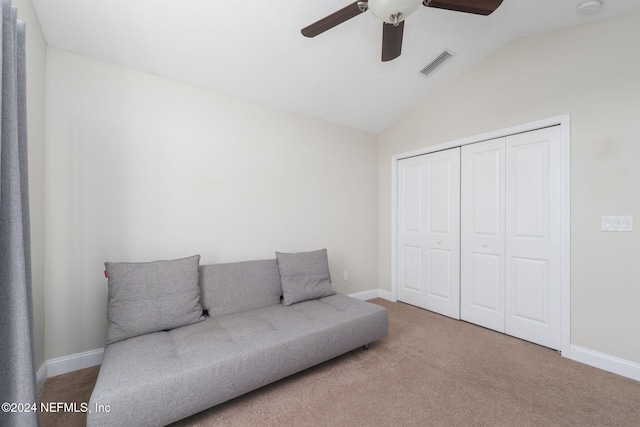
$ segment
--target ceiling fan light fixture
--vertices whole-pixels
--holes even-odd
[[[601,7],[603,3],[599,0],[584,0],[586,1],[581,1],[578,5],[577,10],[578,8],[578,12],[585,14],[589,14],[597,12]]]
[[[418,7],[422,4],[422,0],[368,0],[369,10],[377,18],[389,24],[397,25],[418,9]]]

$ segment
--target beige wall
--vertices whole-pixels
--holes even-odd
[[[201,254],[201,264],[276,257],[275,251],[300,251],[327,248],[335,289],[348,294],[377,288],[377,136],[262,106],[58,50],[49,47],[47,67],[46,272],[46,359],[50,359],[103,347],[107,324],[106,317],[107,283],[103,276],[104,261],[146,261]],[[342,271],[349,270],[349,281],[342,281]]]
[[[13,0],[13,4],[18,10],[18,18],[26,23],[27,86],[28,142],[30,201],[30,212],[32,267],[32,285],[34,305],[34,337],[36,370],[44,363],[44,220],[44,174],[45,118],[45,95],[46,45],[37,16],[30,0]]]
[[[391,278],[391,156],[403,152],[568,113],[571,117],[571,276],[572,344],[640,363],[640,341],[637,330],[640,320],[640,257],[640,169],[637,165],[640,157],[640,60],[637,43],[640,38],[640,16],[636,15],[539,35],[514,41],[436,95],[399,123],[381,135],[379,147],[379,213],[380,247],[379,266],[380,288],[390,290]],[[602,215],[635,215],[636,231],[629,233],[600,232],[600,221]],[[445,67],[437,72],[447,72]]]
[[[572,344],[640,363],[640,345],[634,325],[640,324],[639,293],[638,233],[604,233],[598,230],[601,215],[628,214],[636,216],[636,231],[640,226],[640,201],[635,183],[640,181],[640,170],[634,162],[640,154],[640,60],[635,43],[640,37],[640,16],[631,16],[517,40],[447,87],[379,138],[365,133],[268,108],[53,49],[48,49],[46,176],[44,164],[44,44],[29,0],[14,0],[28,24],[29,124],[37,362],[102,347],[105,329],[106,282],[102,274],[104,260],[147,260],[201,254],[205,263],[272,257],[275,250],[292,251],[328,247],[336,289],[350,293],[376,288],[390,290],[391,240],[391,159],[392,155],[566,113],[571,114],[572,243]],[[350,270],[350,281],[342,282],[342,270]]]

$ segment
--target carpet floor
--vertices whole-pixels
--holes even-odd
[[[404,304],[375,299],[371,301],[389,309],[390,331],[388,336],[372,344],[368,350],[357,350],[175,423],[174,427],[199,426],[538,426],[640,426],[640,382],[629,379],[563,358],[553,350]],[[42,402],[87,403],[100,368],[94,367],[47,379],[40,396]],[[41,413],[42,427],[62,427],[85,426],[86,416],[82,412]]]

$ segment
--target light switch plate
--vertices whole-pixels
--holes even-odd
[[[617,231],[628,232],[633,231],[633,216],[602,216],[601,227],[601,231]]]

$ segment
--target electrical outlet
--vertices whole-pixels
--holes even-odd
[[[349,275],[348,271],[344,271],[343,274],[343,280],[346,281],[348,280],[349,276]]]

